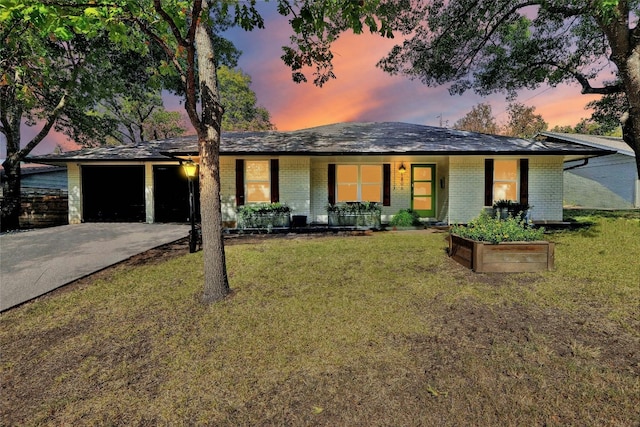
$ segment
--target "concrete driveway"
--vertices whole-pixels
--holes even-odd
[[[188,236],[189,226],[180,224],[105,223],[87,223],[75,225],[69,225],[0,235],[0,312],[42,295],[66,284],[124,260],[139,253]]]

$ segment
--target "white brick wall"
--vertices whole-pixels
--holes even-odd
[[[310,202],[311,186],[310,157],[281,157],[279,161],[280,202],[286,204],[292,208],[292,215],[302,215],[307,216],[307,221],[310,221],[311,211],[311,200]]]
[[[529,162],[529,204],[533,206],[532,211],[532,216],[534,221],[561,221],[563,218],[563,157],[553,156],[547,157],[539,157],[531,158]]]
[[[154,187],[153,164],[151,163],[145,163],[144,187],[145,199],[145,209],[146,223],[153,223],[155,215],[154,210]]]
[[[449,173],[449,223],[464,223],[478,216],[484,206],[484,157],[451,157]],[[563,216],[562,208],[563,188],[563,158],[558,156],[541,156],[529,158],[529,204],[533,206],[532,214],[534,221],[561,221]]]
[[[280,180],[280,201],[293,207],[295,215],[306,215],[308,222],[327,223],[327,217],[325,209],[328,199],[327,182],[328,163],[391,164],[391,205],[383,208],[383,222],[388,222],[397,211],[411,207],[411,186],[410,169],[412,164],[434,164],[436,168],[436,189],[437,219],[453,223],[466,222],[476,217],[484,207],[484,157],[477,156],[445,157],[409,157],[405,158],[367,157],[313,158],[292,156],[280,158],[279,166]],[[535,221],[562,221],[563,166],[562,157],[541,156],[529,159],[529,203],[534,206],[532,213]],[[223,221],[236,221],[235,186],[235,158],[223,156],[220,160],[221,194]],[[82,222],[82,207],[80,178],[81,170],[77,164],[68,164],[69,197],[69,224]],[[151,223],[154,214],[152,164],[147,164],[145,170],[146,221]],[[407,169],[403,179],[397,171],[402,161]],[[440,188],[440,178],[444,178],[444,188]]]
[[[484,158],[472,156],[468,157],[450,157],[449,172],[448,196],[449,210],[447,220],[451,223],[465,223],[478,216],[484,206]]]
[[[328,161],[319,161],[314,159],[310,164],[311,168],[311,178],[310,182],[311,190],[310,217],[308,218],[308,222],[327,223],[328,219],[325,208],[328,202]]]
[[[67,163],[68,194],[68,216],[69,224],[80,224],[82,220],[82,208],[80,174],[80,167],[75,163]]]
[[[310,202],[309,198],[310,192],[310,159],[307,157],[279,157],[280,202],[289,205],[293,210],[293,215],[303,215],[310,216]],[[236,186],[235,179],[236,175],[235,166],[236,158],[223,156],[220,161],[221,191],[222,211],[223,221],[236,221],[236,203],[235,196]]]

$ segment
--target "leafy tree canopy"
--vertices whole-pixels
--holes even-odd
[[[255,93],[251,88],[251,77],[247,74],[238,69],[233,69],[226,66],[222,66],[217,70],[221,100],[225,111],[222,121],[222,130],[229,131],[253,131],[272,130],[276,128],[270,121],[270,114],[265,108],[257,105],[257,98]]]
[[[257,1],[171,0],[115,0],[84,3],[53,2],[43,3],[32,0],[5,0],[0,7],[0,21],[14,19],[32,24],[41,32],[41,36],[69,40],[76,34],[93,37],[103,28],[108,33],[111,41],[140,54],[146,54],[150,44],[156,44],[165,52],[167,60],[159,68],[161,75],[177,75],[184,87],[185,109],[198,136],[201,218],[201,227],[204,246],[204,286],[203,301],[210,302],[223,298],[229,291],[225,262],[220,203],[219,147],[223,108],[221,104],[216,76],[216,37],[225,25],[238,25],[247,30],[263,26],[263,20],[255,6]],[[282,59],[291,67],[294,81],[306,81],[305,71],[307,66],[313,70],[315,85],[321,85],[333,77],[331,45],[343,31],[350,30],[360,34],[364,28],[391,37],[391,30],[385,19],[384,7],[380,0],[337,0],[333,1],[301,0],[277,0],[277,11],[288,18],[294,33]]]
[[[593,109],[591,120],[599,125],[600,131],[604,134],[621,133],[620,122],[620,117],[629,112],[629,106],[627,96],[623,93],[614,93],[603,95],[600,99],[589,102],[586,107]],[[615,85],[615,82],[610,83]]]
[[[637,25],[640,14],[640,0],[596,0],[587,2],[571,0],[434,0],[414,3],[395,20],[393,27],[407,37],[404,42],[396,46],[379,64],[387,72],[404,74],[420,80],[429,85],[451,84],[450,91],[459,94],[471,88],[482,95],[503,91],[513,97],[519,89],[534,89],[543,84],[578,83],[584,93],[604,95],[618,93],[625,97],[629,110],[618,119],[623,125],[624,139],[636,153],[638,169],[640,174],[640,30]],[[593,83],[601,73],[610,68],[618,78],[618,82],[600,85]]]
[[[7,176],[4,202],[2,208],[2,229],[18,227],[20,183],[20,162],[40,144],[52,129],[64,133],[79,143],[91,144],[107,132],[112,123],[91,112],[98,101],[132,91],[131,79],[137,81],[136,85],[149,83],[151,79],[142,77],[145,73],[144,61],[135,58],[130,51],[123,51],[110,42],[106,33],[102,32],[91,38],[78,34],[67,40],[58,40],[54,36],[44,37],[31,23],[10,17],[6,20],[0,20],[0,117],[0,132],[6,140],[6,158],[2,165]],[[34,137],[27,141],[22,138],[22,125],[38,127]]]
[[[485,103],[481,103],[471,108],[473,109],[463,117],[454,123],[454,129],[464,130],[488,134],[498,134],[500,129],[493,114],[491,105]]]
[[[104,102],[101,114],[112,120],[114,125],[106,139],[107,145],[130,144],[156,139],[164,139],[178,136],[184,134],[187,129],[182,116],[179,112],[165,110],[160,93],[148,93],[146,97],[142,100],[129,97],[120,97]]]
[[[532,138],[540,132],[545,131],[548,127],[548,125],[541,115],[535,113],[535,107],[529,106],[519,103],[510,103],[507,107],[507,111],[509,118],[503,132],[505,135],[523,138]]]

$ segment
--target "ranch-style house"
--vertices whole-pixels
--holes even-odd
[[[378,202],[382,207],[382,222],[386,223],[398,210],[412,208],[427,222],[466,223],[497,200],[504,199],[530,204],[532,219],[540,223],[563,221],[563,167],[566,162],[612,154],[610,150],[557,140],[529,140],[405,123],[387,122],[382,123],[340,123],[295,131],[229,132],[222,133],[220,153],[221,196],[225,226],[234,228],[237,207],[250,203],[281,202],[291,206],[294,215],[305,216],[309,224],[327,224],[327,204],[358,201]],[[187,182],[179,162],[187,159],[198,160],[196,136],[186,136],[131,145],[93,148],[63,153],[32,157],[29,161],[67,167],[70,223],[120,221],[131,222],[187,222],[189,215]]]

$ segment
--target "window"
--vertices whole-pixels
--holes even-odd
[[[485,206],[491,206],[496,200],[509,200],[516,201],[523,204],[528,204],[529,196],[529,185],[528,181],[529,171],[529,159],[507,160],[485,159]]]
[[[336,202],[342,202],[359,201],[382,202],[383,175],[382,165],[336,165]]]
[[[245,167],[246,203],[266,203],[271,202],[270,167],[270,162],[267,160],[258,160],[256,161],[250,160],[245,161]]]
[[[252,160],[236,159],[235,177],[236,191],[236,206],[242,206],[246,203],[258,203],[279,202],[279,159],[263,160]]]
[[[518,160],[494,160],[493,193],[493,201],[500,200],[507,200],[518,201]]]

